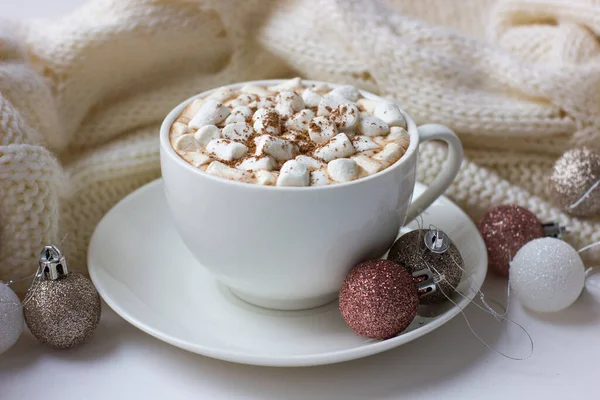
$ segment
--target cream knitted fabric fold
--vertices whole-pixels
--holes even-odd
[[[572,231],[568,239],[577,247],[600,239],[600,219],[575,219],[550,206],[544,190],[544,179],[554,159],[569,147],[586,144],[600,149],[600,47],[595,36],[600,30],[600,5],[595,1],[509,0],[497,2],[490,0],[301,0],[275,1],[253,0],[96,0],[60,20],[22,24],[0,21],[0,219],[0,279],[23,277],[34,271],[39,250],[48,242],[57,243],[68,233],[63,247],[75,269],[85,270],[87,244],[95,226],[104,213],[128,192],[159,176],[157,131],[162,118],[176,104],[195,93],[226,83],[253,79],[295,76],[350,83],[395,99],[419,122],[436,122],[448,125],[462,137],[467,157],[459,177],[447,193],[476,219],[490,206],[503,203],[519,203],[537,213],[541,220],[558,220]],[[421,146],[418,180],[430,183],[446,155],[443,147],[433,144]],[[599,252],[586,255],[592,261],[600,260]]]

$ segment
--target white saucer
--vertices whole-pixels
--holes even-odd
[[[451,303],[419,310],[419,315],[407,330],[397,337],[383,341],[374,341],[357,336],[343,321],[336,302],[319,308],[302,311],[274,311],[252,306],[240,300],[213,279],[211,275],[195,261],[178,236],[172,225],[163,192],[162,180],[157,180],[139,189],[118,203],[99,223],[90,243],[88,258],[90,275],[99,292],[109,306],[130,323],[158,339],[192,352],[215,358],[239,363],[269,366],[305,366],[329,364],[360,358],[388,350],[413,340],[441,326],[460,312]],[[471,289],[479,289],[485,277],[487,262],[486,250],[476,228],[464,212],[446,198],[441,197],[423,215],[425,227],[433,224],[448,233],[462,253],[469,278],[464,278],[458,289],[470,299],[474,294]],[[463,309],[470,301],[456,294],[454,301]],[[421,194],[425,187],[417,183],[415,195]],[[412,223],[407,230],[416,229],[418,224]]]

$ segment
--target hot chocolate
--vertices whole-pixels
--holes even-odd
[[[403,156],[409,145],[409,139],[403,114],[395,103],[388,101],[377,101],[365,98],[352,86],[343,86],[332,89],[327,84],[304,84],[299,77],[273,86],[246,85],[239,89],[221,88],[214,91],[206,98],[196,99],[186,107],[170,127],[170,143],[176,153],[189,163],[207,173],[227,179],[264,185],[289,186],[319,186],[351,181],[375,174],[394,164]]]

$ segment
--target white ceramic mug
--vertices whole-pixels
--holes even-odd
[[[458,173],[462,158],[462,146],[455,134],[446,127],[439,125],[416,126],[412,119],[404,113],[410,138],[410,145],[404,156],[395,164],[376,174],[350,182],[316,187],[278,187],[236,182],[209,175],[184,161],[171,147],[169,139],[170,126],[186,106],[195,99],[209,95],[213,91],[207,91],[185,101],[171,111],[162,124],[160,134],[161,166],[167,200],[176,228],[185,244],[198,261],[239,297],[248,302],[262,307],[290,310],[310,308],[322,305],[335,299],[342,281],[350,269],[360,262],[381,256],[393,243],[401,226],[415,217],[445,191]],[[448,157],[440,173],[424,193],[411,203],[415,182],[418,144],[433,139],[445,140],[449,147]],[[229,87],[238,88],[246,84],[275,85],[281,80],[235,83]],[[367,99],[384,100],[372,94],[361,92]],[[303,81],[309,85],[322,82]]]

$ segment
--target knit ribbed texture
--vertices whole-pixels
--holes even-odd
[[[256,0],[97,0],[56,22],[23,24],[0,20],[0,279],[19,278],[34,272],[39,251],[47,243],[57,243],[68,234],[63,246],[71,267],[85,272],[87,246],[96,223],[118,200],[139,186],[159,176],[158,125],[170,109],[188,96],[220,85],[244,80],[295,76],[351,84],[393,98],[420,123],[435,122],[447,125],[459,134],[466,148],[466,161],[448,195],[476,219],[492,205],[512,202],[530,208],[542,221],[557,220],[572,231],[567,238],[576,248],[600,239],[600,219],[576,219],[552,207],[545,192],[545,179],[554,160],[566,149],[584,144],[600,149],[600,47],[594,33],[600,31],[600,6],[597,1],[521,0],[314,0],[278,1]],[[445,157],[445,147],[428,143],[421,148],[417,179],[425,183],[431,182]],[[599,252],[586,254],[587,261],[600,261]]]

